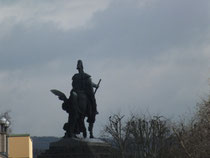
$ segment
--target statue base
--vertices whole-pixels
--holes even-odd
[[[50,148],[36,158],[115,158],[116,156],[113,148],[109,145],[103,141],[99,139],[84,139],[68,138],[64,138],[66,139],[62,139],[56,142],[50,143]]]

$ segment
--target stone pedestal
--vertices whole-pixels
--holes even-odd
[[[56,142],[51,143],[49,149],[45,151],[45,152],[38,156],[38,158],[115,158],[116,156],[112,147],[111,146],[104,142],[98,139],[73,139],[70,138],[66,139],[62,139]]]

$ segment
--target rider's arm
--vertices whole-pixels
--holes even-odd
[[[91,82],[92,87],[97,88],[98,88],[98,85],[93,82],[92,81],[90,77],[89,79],[90,84]]]
[[[92,86],[95,88],[99,87],[98,86],[98,85],[92,82]]]

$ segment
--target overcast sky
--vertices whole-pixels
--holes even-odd
[[[196,104],[209,93],[208,81],[210,70],[210,0],[204,0],[80,0],[0,0],[0,113],[11,109],[12,125],[13,133],[28,133],[34,136],[63,136],[62,126],[67,120],[67,113],[61,109],[61,103],[54,95],[50,93],[50,89],[59,89],[68,95],[71,88],[71,78],[76,71],[76,64],[78,59],[82,59],[85,67],[85,72],[89,73],[96,84],[101,77],[102,81],[100,88],[97,92],[96,96],[99,114],[96,119],[95,132],[98,134],[110,114],[120,112],[127,115],[131,113],[144,113],[148,111],[166,116],[174,119],[194,108]]]

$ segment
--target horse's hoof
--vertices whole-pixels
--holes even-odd
[[[69,137],[67,138],[79,138],[74,134],[69,134]]]
[[[91,140],[93,138],[95,137],[92,135],[90,135]]]
[[[85,131],[83,134],[84,139],[85,138],[87,137],[87,133]]]

